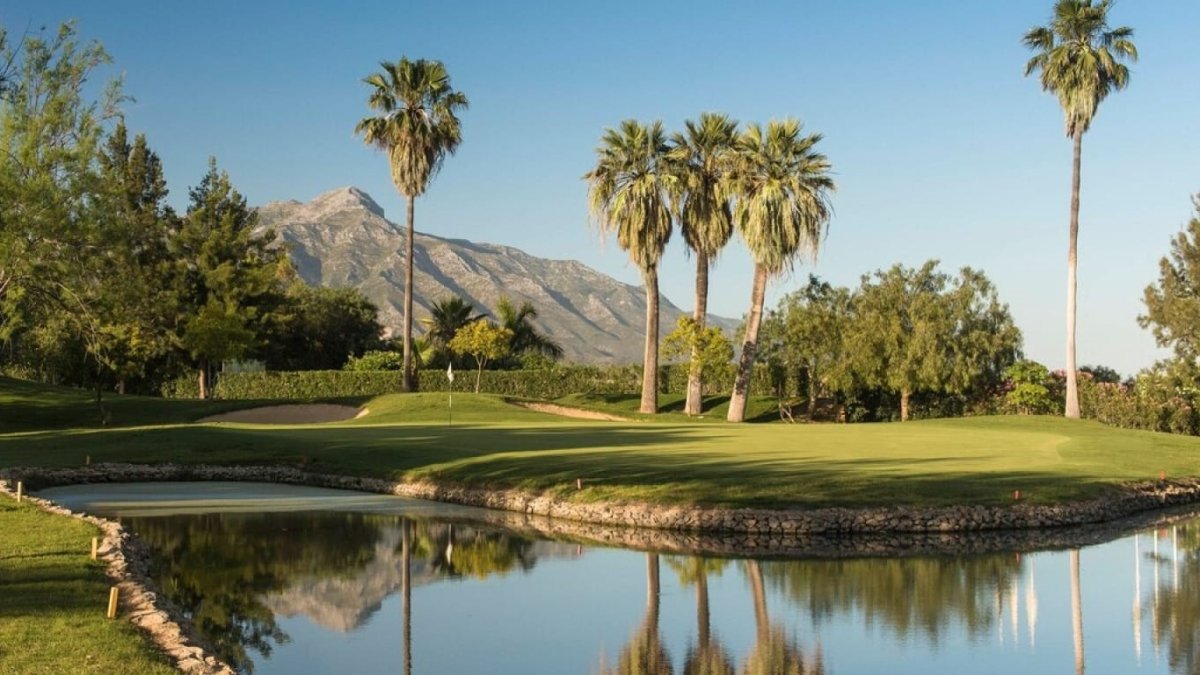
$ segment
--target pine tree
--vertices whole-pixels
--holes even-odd
[[[281,302],[281,282],[291,268],[283,248],[275,245],[275,234],[272,230],[256,231],[257,217],[244,198],[233,186],[226,171],[218,171],[215,159],[210,159],[208,172],[197,186],[189,190],[190,204],[179,231],[169,242],[169,250],[177,262],[176,279],[180,320],[177,330],[182,344],[198,369],[200,396],[207,399],[210,395],[212,375],[221,362],[246,357],[257,347],[269,315]]]

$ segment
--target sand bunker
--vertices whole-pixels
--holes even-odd
[[[538,412],[581,419],[609,421],[629,421],[628,418],[601,412],[587,410],[545,403],[510,401],[510,403]]]
[[[360,417],[368,412],[366,408],[331,404],[293,404],[261,407],[234,411],[202,418],[199,422],[203,423],[222,422],[231,422],[257,424],[315,424],[342,421]]]

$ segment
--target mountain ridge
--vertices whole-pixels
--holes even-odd
[[[420,318],[428,316],[431,303],[451,295],[461,295],[481,310],[491,312],[499,298],[506,295],[517,304],[529,300],[540,314],[535,325],[563,346],[567,361],[591,363],[640,363],[644,341],[645,294],[641,287],[618,281],[574,259],[545,259],[508,245],[447,238],[416,231],[414,246],[414,331],[421,333]],[[401,333],[403,311],[405,228],[387,219],[383,208],[364,191],[351,185],[322,193],[306,203],[293,200],[268,202],[257,208],[261,228],[271,228],[288,246],[299,276],[310,285],[358,288],[380,308],[380,320],[394,336]],[[685,312],[660,294],[660,330],[664,335]],[[737,327],[738,321],[710,315],[712,323],[730,331]]]

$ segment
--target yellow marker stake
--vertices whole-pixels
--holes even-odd
[[[19,481],[18,480],[17,485],[16,498],[18,503],[22,501],[23,493],[23,482]]]
[[[91,547],[90,560],[97,560],[98,556],[98,547],[99,541],[98,537],[93,537],[91,541]]]
[[[119,593],[118,587],[113,586],[110,590],[109,602],[106,615],[108,619],[113,619],[116,617]]]

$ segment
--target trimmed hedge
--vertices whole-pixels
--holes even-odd
[[[229,400],[262,399],[310,399],[373,396],[402,391],[402,377],[399,371],[342,371],[247,372],[224,373],[219,377],[213,390],[213,398]],[[550,400],[577,393],[622,394],[641,392],[641,366],[588,366],[574,365],[535,370],[483,371],[480,392],[524,398]],[[679,364],[660,367],[659,389],[661,393],[683,394],[686,390],[687,368]],[[785,380],[764,365],[755,367],[750,391],[761,396],[773,392],[778,382]],[[705,383],[705,395],[726,394],[732,389],[734,366],[730,364],[709,376]],[[195,398],[199,395],[195,375],[166,383],[162,395],[171,398]],[[423,370],[418,373],[420,391],[443,391],[447,389],[446,373],[440,370]],[[455,390],[473,391],[475,380],[475,371],[456,371]]]

